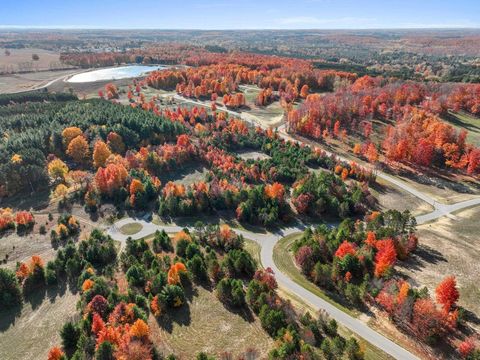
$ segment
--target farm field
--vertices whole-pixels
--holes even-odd
[[[4,48],[0,48],[0,73],[8,73],[28,71],[36,71],[51,70],[52,68],[56,68],[61,65],[59,52],[51,51],[38,48],[8,49],[9,53],[8,57],[4,52],[8,50]],[[38,55],[38,60],[33,60],[31,56],[35,54]],[[64,65],[63,65],[65,67],[69,67]]]

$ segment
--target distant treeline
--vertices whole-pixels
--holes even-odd
[[[51,93],[44,91],[36,91],[24,92],[20,93],[8,94],[0,94],[0,106],[4,106],[13,103],[18,104],[30,102],[39,102],[48,101],[61,102],[73,100],[79,100],[75,95],[68,93]]]

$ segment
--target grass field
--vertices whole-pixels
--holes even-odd
[[[266,154],[258,151],[240,151],[236,153],[240,156],[239,157],[245,160],[253,159],[254,160],[261,160],[268,159],[271,157]]]
[[[62,289],[60,293],[56,292],[54,287],[46,293],[39,291],[26,301],[20,312],[14,317],[15,313],[9,312],[8,314],[0,313],[0,359],[5,360],[29,360],[46,359],[49,349],[53,346],[57,346],[62,343],[59,333],[64,323],[74,314],[76,314],[76,306],[79,296],[66,289]]]
[[[223,304],[217,299],[214,293],[202,287],[197,287],[189,295],[190,299],[188,305],[173,311],[158,321],[150,315],[149,322],[153,340],[159,350],[167,354],[174,352],[182,359],[193,359],[198,352],[203,351],[211,355],[219,355],[224,352],[230,352],[236,358],[249,348],[253,348],[258,352],[259,358],[265,358],[268,352],[273,346],[273,341],[262,328],[258,319],[251,313],[235,313],[225,308]]]
[[[380,178],[377,178],[376,184],[373,184],[370,189],[371,193],[378,201],[379,210],[384,211],[390,209],[395,209],[399,211],[409,210],[412,214],[416,216],[430,212],[434,209],[432,206],[398,187]]]
[[[467,142],[468,142],[476,146],[480,146],[480,119],[467,113],[463,112],[453,113],[455,112],[450,112],[448,116],[444,118],[444,120],[454,126],[457,130],[464,129],[468,131]]]
[[[410,260],[404,263],[400,263],[397,268],[404,275],[416,286],[427,286],[433,295],[435,288],[446,275],[455,275],[460,292],[460,299],[459,304],[467,310],[467,315],[471,313],[471,325],[480,331],[480,287],[479,283],[480,265],[478,261],[480,254],[480,244],[478,220],[480,216],[480,207],[460,211],[454,215],[457,220],[444,217],[434,222],[418,226],[419,247]]]
[[[263,267],[261,263],[261,249],[260,245],[253,241],[248,239],[245,239],[244,248],[253,258],[256,262],[258,267]]]
[[[123,235],[133,235],[137,233],[142,230],[143,226],[139,223],[136,222],[132,223],[131,223],[123,225],[119,230]]]

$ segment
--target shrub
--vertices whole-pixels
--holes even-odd
[[[196,280],[203,281],[207,280],[208,277],[207,273],[207,269],[205,263],[203,259],[200,255],[196,254],[197,255],[194,255],[192,259],[187,262],[187,266],[189,270],[192,274]]]
[[[80,331],[76,325],[71,322],[66,322],[68,323],[65,323],[60,333],[62,340],[62,345],[64,349],[68,352],[73,352],[76,348],[80,335]]]
[[[216,288],[217,292],[217,296],[221,302],[237,307],[243,306],[245,303],[245,294],[243,290],[243,284],[241,280],[229,278],[224,278],[218,283]]]
[[[153,242],[153,250],[157,253],[159,253],[163,251],[169,252],[173,251],[173,248],[171,240],[167,233],[163,230],[161,232],[157,230],[154,237]]]
[[[166,285],[160,294],[159,298],[163,304],[169,307],[178,307],[182,305],[185,301],[185,295],[183,290],[181,286],[175,285]]]
[[[13,306],[20,304],[22,299],[21,294],[20,286],[14,272],[8,269],[0,268],[0,308],[7,309]]]

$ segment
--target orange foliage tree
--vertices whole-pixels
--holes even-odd
[[[341,259],[343,259],[346,255],[350,255],[354,256],[356,252],[357,249],[356,245],[352,243],[345,240],[346,241],[342,242],[335,253],[335,256]]]
[[[179,284],[180,282],[180,275],[181,273],[185,273],[187,270],[184,264],[180,262],[177,262],[171,266],[168,272],[167,277],[168,284],[173,285]]]
[[[149,333],[149,326],[141,319],[137,319],[131,327],[130,329],[130,333],[131,335],[140,339],[147,337],[148,337]]]
[[[454,276],[448,276],[438,285],[435,291],[437,301],[442,305],[444,312],[448,313],[455,304],[459,298],[459,294],[458,290],[456,286],[456,280]]]
[[[126,168],[121,164],[109,164],[104,168],[102,167],[98,169],[95,178],[95,183],[99,190],[103,193],[110,195],[112,195],[113,191],[117,190],[124,186],[128,175]]]
[[[264,191],[266,196],[271,199],[275,199],[279,201],[283,200],[285,193],[285,189],[283,185],[277,182],[276,182],[272,184],[267,184]]]
[[[375,273],[374,271],[376,277],[380,277],[384,276],[391,267],[396,263],[397,256],[393,239],[385,239],[383,240],[378,240],[376,243],[376,247],[378,251],[375,257]]]
[[[75,162],[79,163],[83,163],[88,159],[89,155],[89,146],[86,140],[83,135],[80,135],[71,140],[69,144],[66,152]]]
[[[68,148],[68,146],[73,139],[79,136],[83,135],[83,133],[81,129],[77,127],[67,127],[62,131],[62,135],[63,141],[65,148]]]
[[[64,355],[63,351],[58,347],[52,347],[49,352],[48,355],[47,360],[61,360]]]

